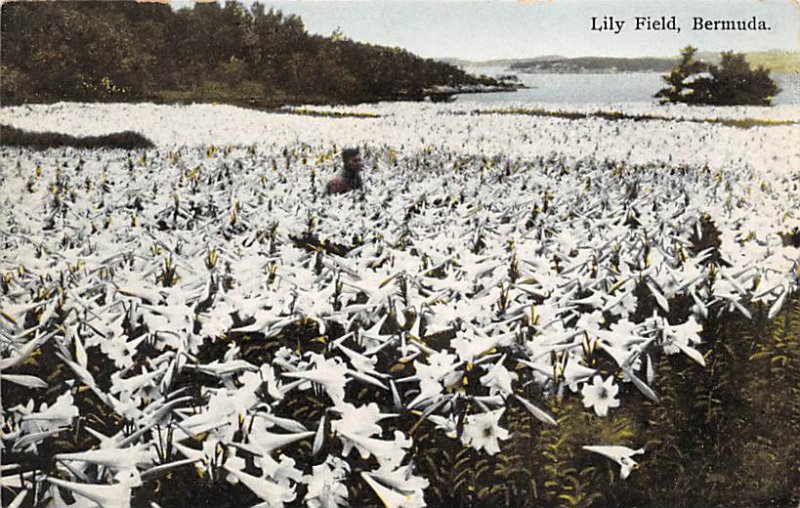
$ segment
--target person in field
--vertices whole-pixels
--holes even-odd
[[[330,195],[335,194],[342,194],[357,189],[363,189],[363,181],[361,177],[362,165],[362,160],[358,148],[347,148],[342,151],[343,169],[336,174],[328,183],[326,187],[326,193]]]

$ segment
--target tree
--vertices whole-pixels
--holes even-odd
[[[742,53],[722,52],[719,65],[710,65],[694,59],[697,49],[689,45],[681,51],[681,61],[667,74],[662,77],[669,86],[658,91],[655,95],[663,103],[675,103],[721,105],[770,105],[773,97],[780,91],[767,70],[762,67],[752,70]]]
[[[702,80],[705,78],[704,74],[707,70],[707,65],[704,63],[695,59],[697,48],[690,45],[681,50],[681,61],[667,74],[661,77],[669,86],[658,91],[654,96],[661,99],[661,103],[675,103],[679,102],[692,104],[699,102],[701,93],[695,93],[695,87],[700,88],[705,84]],[[699,85],[696,81],[700,81]]]
[[[745,55],[731,52],[723,52],[721,56],[720,66],[710,66],[712,88],[707,103],[717,105],[760,105],[767,106],[771,104],[772,98],[781,90],[771,78],[768,71],[762,67],[752,70],[745,59]]]

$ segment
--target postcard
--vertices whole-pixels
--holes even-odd
[[[2,2],[0,100],[0,505],[18,507],[588,507],[797,507],[800,497],[800,4],[790,0],[519,0]]]

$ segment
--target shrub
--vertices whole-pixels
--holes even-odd
[[[146,148],[155,146],[151,141],[140,134],[132,131],[127,131],[100,136],[77,137],[58,133],[48,132],[37,133],[19,129],[6,125],[0,125],[0,136],[1,144],[5,146],[23,147],[40,150],[64,146],[79,148],[119,148],[123,149]]]
[[[669,86],[658,91],[655,95],[663,103],[676,103],[718,105],[770,105],[773,97],[780,91],[766,69],[759,67],[753,70],[745,59],[745,55],[740,53],[726,52],[721,53],[720,65],[710,65],[694,59],[698,49],[688,46],[681,51],[681,60],[663,79]]]

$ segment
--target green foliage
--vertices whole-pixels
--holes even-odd
[[[721,63],[710,67],[711,79],[705,103],[717,105],[770,105],[772,98],[779,92],[779,88],[770,77],[768,71],[762,67],[752,70],[746,60],[744,55],[731,52],[724,52],[721,56]]]
[[[152,142],[140,134],[130,131],[98,136],[77,137],[53,132],[31,132],[0,124],[0,145],[22,147],[37,150],[66,146],[78,148],[109,148],[132,149],[153,147]]]
[[[249,10],[238,2],[196,3],[192,9],[171,10],[171,6],[153,3],[88,1],[82,2],[9,2],[2,5],[3,78],[2,99],[4,104],[61,100],[106,101],[154,100],[159,101],[216,101],[267,107],[288,103],[357,102],[385,99],[420,98],[424,89],[439,85],[475,84],[481,81],[450,65],[418,57],[404,50],[354,42],[337,33],[332,39],[308,34],[300,18],[254,4]]]
[[[707,71],[708,65],[694,59],[698,49],[691,46],[687,46],[681,50],[681,59],[677,65],[673,67],[671,71],[661,78],[670,86],[660,90],[656,93],[655,97],[661,98],[662,102],[689,102],[695,99],[691,92],[693,90],[684,83],[691,76]]]
[[[632,120],[637,122],[658,121],[720,124],[726,126],[746,129],[759,126],[792,125],[798,123],[791,120],[775,120],[751,118],[734,119],[714,117],[706,118],[695,118],[691,117],[677,118],[673,116],[648,114],[633,114],[610,110],[599,110],[588,112],[581,112],[557,110],[550,110],[539,108],[513,107],[509,108],[478,109],[470,111],[453,112],[454,115],[510,115],[564,118],[572,120],[590,118],[600,118],[605,120],[614,121]]]
[[[4,64],[0,66],[0,74],[2,74],[2,80],[0,80],[0,103],[14,103],[22,101],[26,96],[31,87],[30,80],[26,74],[11,66]]]
[[[681,51],[681,60],[670,72],[662,77],[668,86],[658,91],[655,96],[663,103],[675,103],[721,105],[770,105],[772,98],[780,91],[768,72],[763,66],[753,70],[745,59],[745,55],[740,53],[726,52],[721,53],[719,65],[710,65],[694,59],[698,49],[688,46]]]

